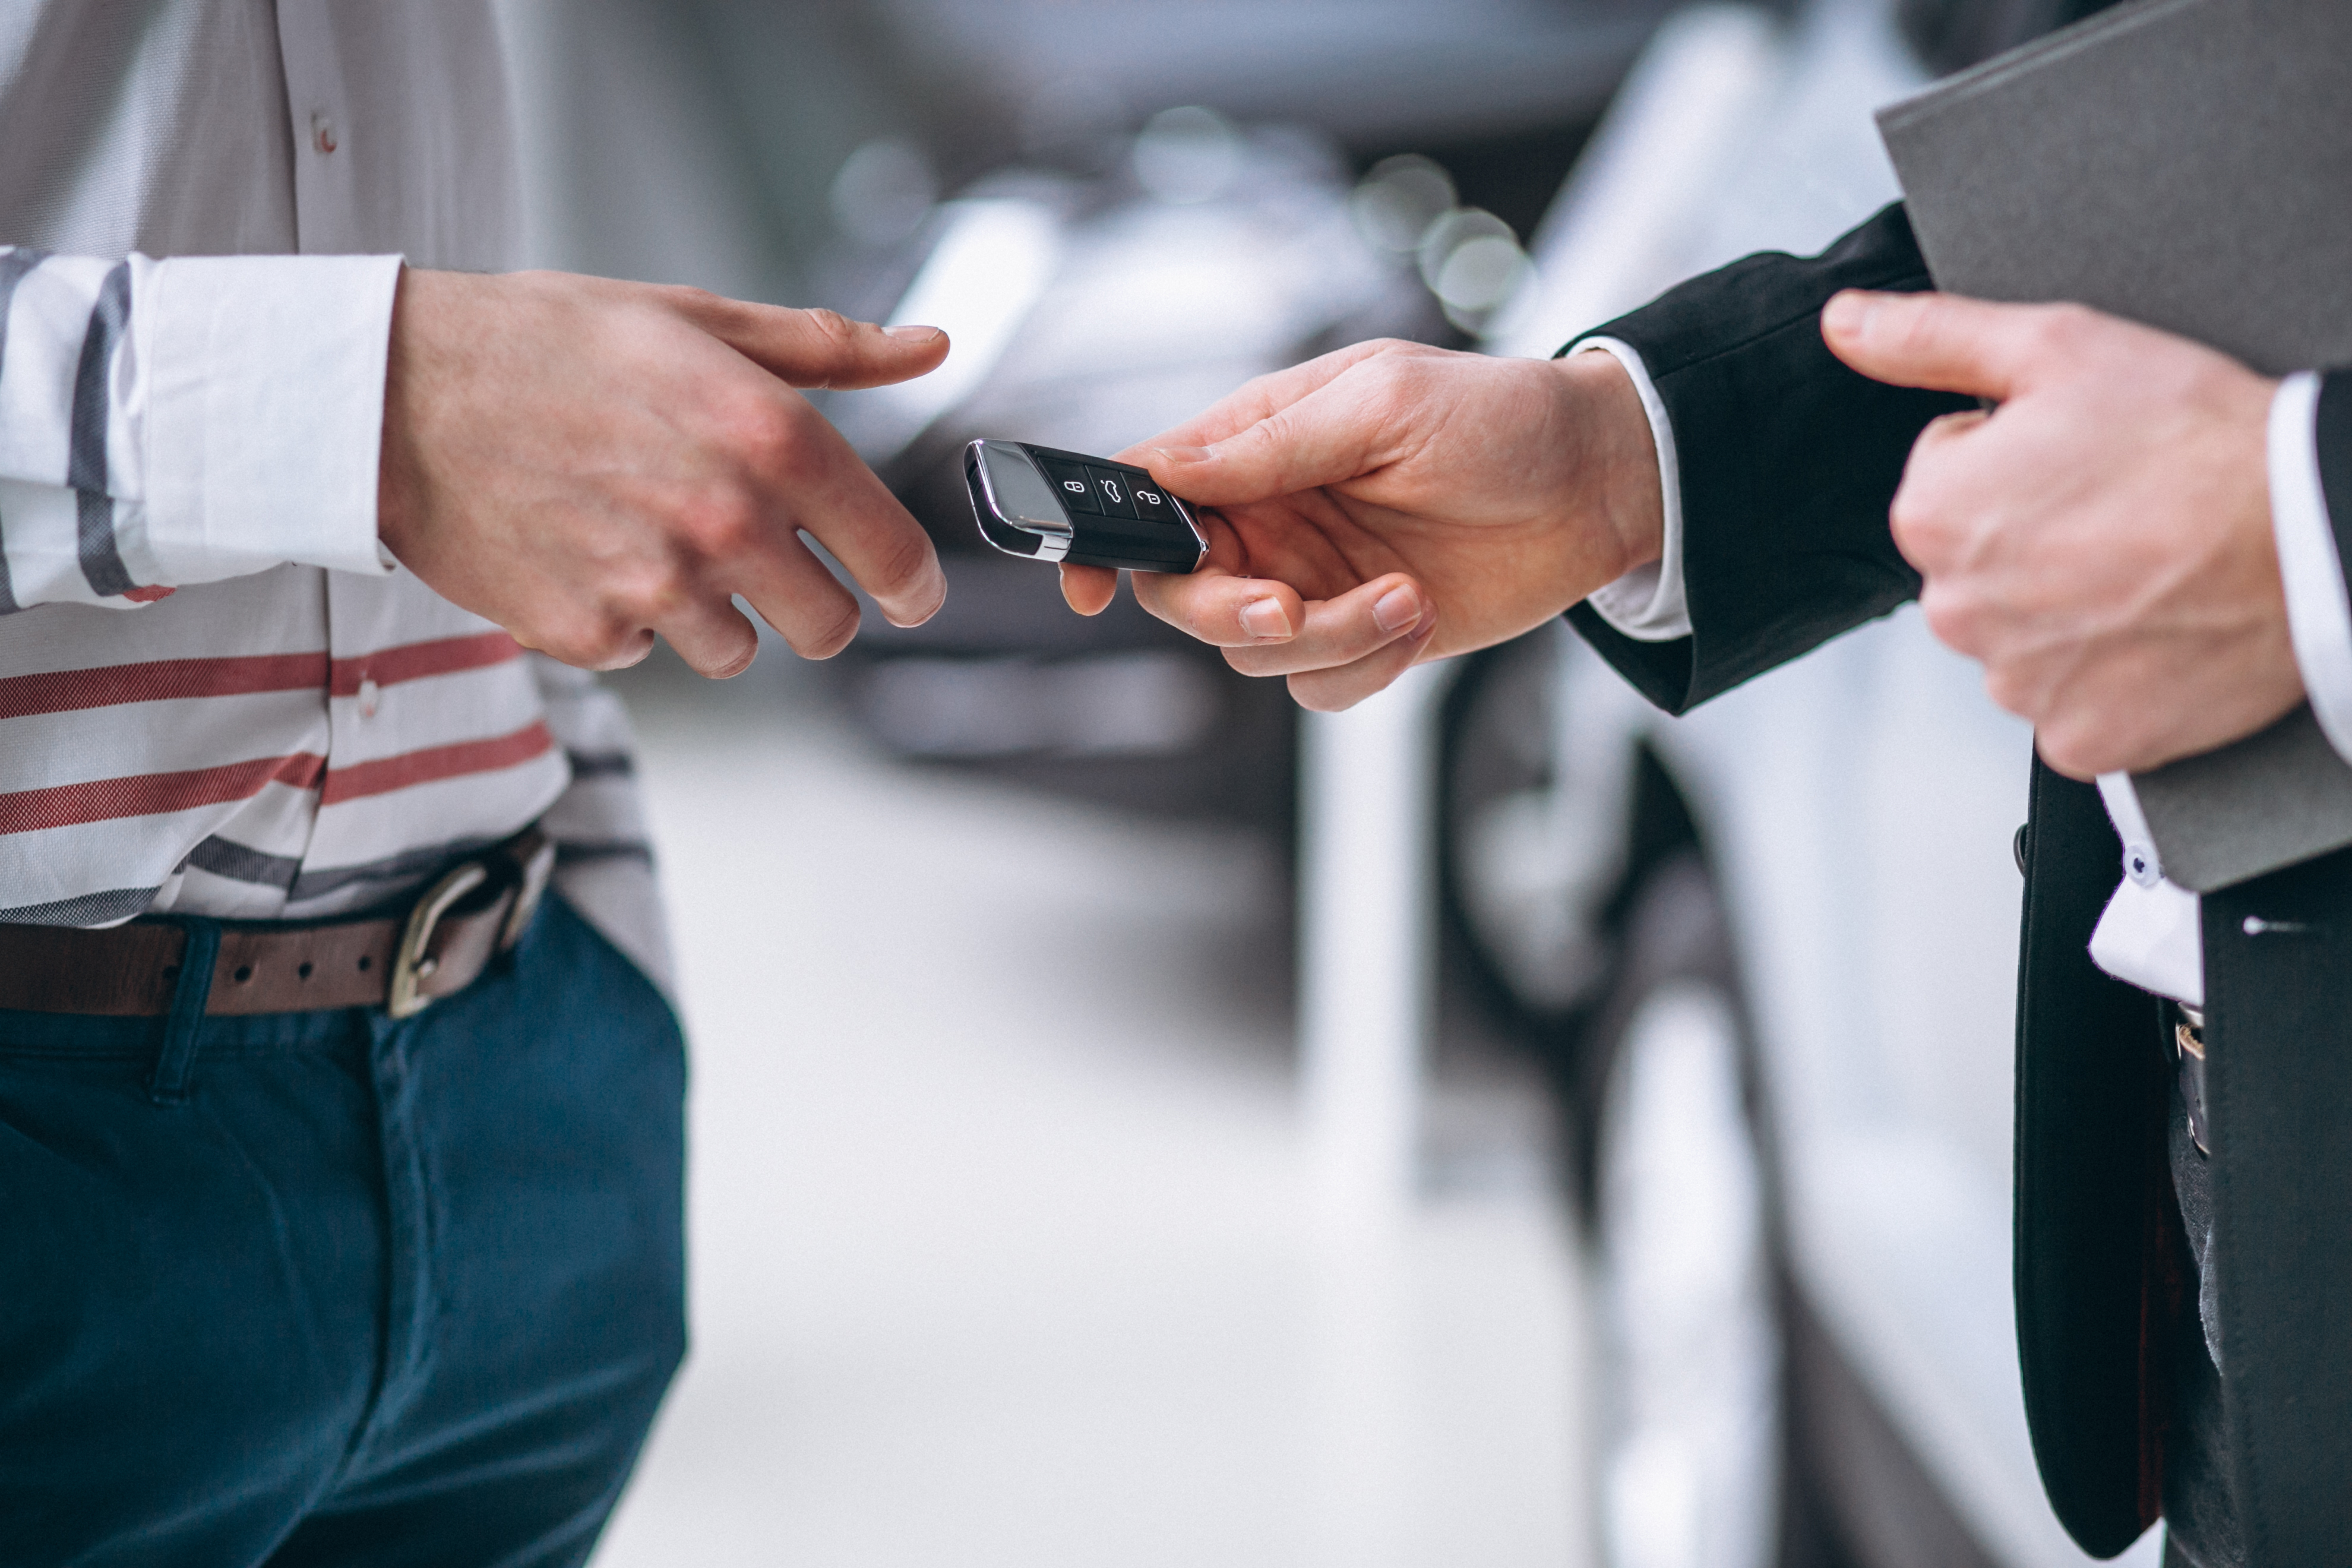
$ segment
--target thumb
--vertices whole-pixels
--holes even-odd
[[[894,384],[929,373],[944,361],[950,346],[946,332],[932,326],[881,326],[847,318],[829,310],[799,310],[705,296],[684,302],[687,314],[700,327],[794,387],[851,389]]]
[[[1942,293],[1885,293],[1848,290],[1832,297],[1822,314],[1822,332],[1832,352],[1859,374],[1891,384],[2005,400],[2021,388],[2038,367],[2042,339],[2040,328],[2049,307],[1993,303]]]

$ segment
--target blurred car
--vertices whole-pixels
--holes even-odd
[[[879,8],[919,59],[950,62],[966,92],[1020,101],[1010,120],[1020,155],[931,200],[961,151],[916,131],[870,139],[845,158],[829,191],[838,234],[814,270],[816,292],[852,314],[945,325],[957,345],[948,365],[921,383],[832,398],[826,411],[940,543],[952,586],[945,613],[911,632],[870,622],[839,668],[850,713],[901,758],[971,767],[1153,811],[1216,815],[1286,828],[1292,808],[1295,710],[1279,686],[1235,677],[1217,656],[1145,616],[1128,597],[1092,622],[1068,615],[1051,571],[988,552],[974,530],[959,460],[964,442],[991,435],[1108,454],[1199,411],[1249,379],[1350,342],[1385,335],[1461,344],[1517,286],[1528,266],[1517,234],[1533,224],[1546,174],[1556,180],[1661,8],[1656,0],[1486,0],[1443,11],[1386,0],[1339,0],[1224,16],[1146,4],[1065,8],[897,1]],[[1416,144],[1462,149],[1518,223],[1480,206],[1434,159],[1392,150]]]
[[[783,7],[755,0],[579,0],[575,6],[502,8],[517,72],[533,255],[542,263],[947,327],[955,343],[946,366],[915,384],[827,397],[827,411],[937,538],[951,583],[946,611],[927,627],[901,632],[877,618],[829,671],[853,719],[894,753],[1158,812],[1216,816],[1286,831],[1292,815],[1296,712],[1278,685],[1247,680],[1123,601],[1093,621],[1068,614],[1050,571],[985,552],[962,490],[956,450],[973,436],[1003,436],[1108,454],[1186,417],[1254,376],[1370,335],[1465,343],[1525,276],[1527,235],[1668,0],[1303,0],[1276,8],[1231,0],[815,0]]]
[[[2021,885],[2011,842],[2025,814],[2030,731],[1986,699],[1975,667],[1938,645],[1907,609],[1673,721],[1646,707],[1573,636],[1555,626],[1470,661],[1447,704],[1443,871],[1452,927],[1496,1001],[1547,1047],[1578,1131],[1575,1183],[1592,1264],[1600,1369],[1595,1479],[1598,1559],[1617,1568],[1845,1563],[2053,1568],[2084,1562],[2045,1503],[2022,1417],[2010,1271],[2012,998]],[[1897,194],[1869,112],[1944,71],[2031,35],[2058,6],[1946,0],[1816,0],[1790,21],[1732,5],[1687,11],[1655,37],[1533,242],[1534,279],[1484,338],[1493,353],[1543,354],[1682,278],[1759,248],[1813,252]],[[2154,1531],[2129,1560],[2155,1562]]]
[[[957,345],[947,367],[919,382],[832,398],[826,412],[936,538],[951,582],[947,609],[927,626],[902,631],[872,619],[840,668],[851,712],[898,756],[971,766],[1151,810],[1283,822],[1290,805],[1293,718],[1282,688],[1234,676],[1218,655],[1150,618],[1126,595],[1101,618],[1079,619],[1062,604],[1054,570],[989,551],[975,528],[960,458],[966,442],[987,435],[1107,455],[1202,409],[1252,377],[1362,336],[1441,337],[1454,331],[1411,263],[1379,250],[1351,214],[1352,180],[1336,147],[1299,129],[1243,130],[1205,108],[1181,108],[1157,115],[1108,170],[1092,174],[1024,167],[998,171],[930,210],[905,248],[920,258],[896,300],[877,302],[866,314],[945,325]],[[905,271],[887,265],[855,268],[859,277]]]

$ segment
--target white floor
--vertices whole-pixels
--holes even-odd
[[[1450,1069],[1438,1108],[1444,1179],[1393,1246],[1336,1252],[1307,1224],[1292,1083],[1282,879],[1247,834],[1134,819],[882,762],[811,702],[803,680],[777,669],[706,694],[658,679],[632,682],[697,1053],[692,1107],[694,1352],[597,1559],[600,1568],[759,1564],[1042,1568],[1323,1564],[1562,1568],[1586,1560],[1575,1399],[1581,1330],[1564,1220],[1542,1177],[1542,1102],[1527,1079],[1486,1056]]]

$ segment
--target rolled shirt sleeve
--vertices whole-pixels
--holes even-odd
[[[400,257],[98,258],[51,256],[19,248],[0,251],[0,614],[42,603],[71,602],[131,607],[184,584],[240,576],[289,563],[380,574],[393,566],[376,539],[376,501],[386,362]]]

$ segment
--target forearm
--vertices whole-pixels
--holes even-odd
[[[374,490],[395,258],[100,258],[0,249],[0,614],[56,601],[131,608],[182,584],[243,575],[290,561],[372,572],[385,569],[375,545]]]

